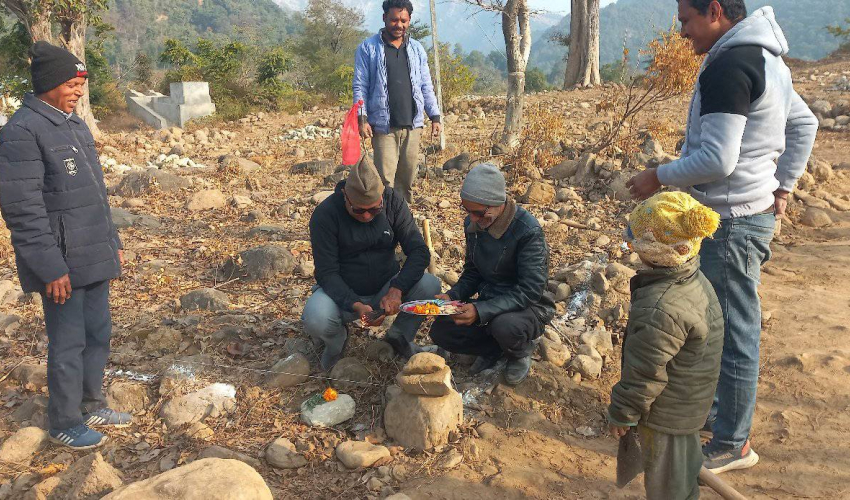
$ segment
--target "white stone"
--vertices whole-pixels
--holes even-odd
[[[351,419],[354,415],[356,406],[355,401],[348,394],[339,394],[336,400],[320,404],[311,409],[307,409],[306,400],[301,406],[301,417],[303,422],[314,427],[330,427]]]

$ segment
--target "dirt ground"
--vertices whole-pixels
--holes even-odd
[[[286,130],[325,120],[333,128],[345,115],[340,109],[318,109],[296,116],[272,115],[247,123],[201,124],[188,128],[219,127],[236,135],[207,147],[187,145],[186,156],[211,167],[181,174],[194,179],[191,189],[172,193],[153,191],[140,196],[129,210],[156,218],[159,224],[137,225],[121,231],[130,262],[124,276],[113,284],[114,338],[108,385],[127,380],[117,369],[154,376],[144,384],[149,403],[135,414],[135,425],[110,433],[111,442],[100,452],[130,482],[159,474],[165,458],[178,465],[195,459],[199,450],[213,443],[258,457],[268,443],[279,436],[290,438],[310,464],[297,470],[275,470],[261,460],[257,468],[278,499],[382,498],[399,491],[414,499],[643,498],[640,478],[623,490],[615,488],[616,441],[605,433],[604,413],[610,389],[618,378],[619,354],[607,360],[601,379],[576,381],[567,370],[536,359],[528,380],[515,389],[501,385],[466,409],[464,426],[446,448],[424,452],[395,451],[383,489],[370,489],[368,481],[379,473],[373,469],[348,471],[333,457],[336,443],[380,430],[386,385],[391,384],[401,364],[365,362],[364,346],[382,332],[359,330],[351,341],[350,354],[364,361],[372,375],[368,384],[347,389],[359,405],[354,419],[333,429],[312,429],[299,422],[298,405],[326,386],[318,378],[291,389],[267,389],[262,372],[275,363],[289,340],[301,337],[299,317],[313,280],[307,273],[264,282],[221,281],[214,271],[242,250],[271,242],[287,246],[300,264],[311,260],[307,227],[315,193],[333,188],[322,176],[291,173],[293,163],[318,158],[339,159],[338,144],[331,138],[296,144],[276,139]],[[762,299],[766,316],[762,344],[762,367],[752,443],[762,460],[754,469],[721,476],[749,498],[850,498],[850,365],[850,212],[826,210],[834,223],[815,230],[799,223],[804,206],[795,200],[763,274]],[[237,387],[237,410],[232,416],[207,419],[213,435],[201,440],[167,430],[157,412],[170,395],[158,393],[159,377],[172,362],[192,356],[200,382],[230,382]],[[583,199],[566,210],[569,218],[583,223],[595,218],[601,223],[598,231],[547,225],[545,232],[552,249],[552,271],[600,254],[613,261],[626,261],[620,247],[623,218],[632,202],[616,200],[603,188],[576,188]],[[462,173],[420,181],[413,214],[431,220],[441,269],[459,271],[462,263],[456,249],[463,241],[457,195]],[[601,89],[538,94],[529,98],[530,113],[561,113],[562,143],[581,143],[605,116],[596,111]],[[0,378],[20,362],[44,364],[47,352],[39,303],[3,305],[2,312],[21,316],[21,327],[0,339]],[[119,162],[141,166],[171,148],[154,133],[127,119],[113,119],[100,147]],[[503,118],[487,108],[486,118],[448,119],[450,150],[423,158],[431,167],[465,150],[484,159]],[[28,466],[0,463],[0,484],[30,475],[41,480],[85,454],[48,447]],[[850,93],[829,92],[825,82],[848,67],[847,60],[793,65],[800,92],[811,96],[846,99]],[[45,389],[0,379],[0,440],[18,429],[11,414]],[[188,313],[179,309],[178,297],[196,288],[214,286],[230,295],[233,306],[224,313]],[[198,213],[185,210],[189,193],[208,188],[251,197],[252,205]],[[834,166],[850,161],[850,132],[821,132],[814,152],[818,159]],[[143,333],[160,324],[181,331],[179,347],[163,351],[146,351]],[[684,127],[685,97],[651,110],[652,118],[679,132]],[[263,166],[260,173],[246,176],[214,168],[224,153],[251,159]],[[816,187],[839,197],[850,195],[850,168],[838,169],[830,181]],[[14,279],[14,261],[5,229],[0,244],[0,279]],[[509,174],[512,194],[521,195],[534,176]],[[463,463],[445,471],[439,464],[451,449],[462,452]],[[465,384],[463,363],[453,363],[456,383]],[[665,151],[674,151],[676,132],[662,138]],[[555,207],[529,206],[541,218]],[[122,178],[109,173],[107,183],[113,188]],[[274,226],[275,231],[249,232],[260,226]],[[129,200],[111,195],[113,207]],[[704,487],[703,498],[719,498]],[[611,241],[597,248],[600,235]],[[419,340],[427,344],[427,327]]]

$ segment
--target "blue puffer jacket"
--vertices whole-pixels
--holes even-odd
[[[46,284],[68,274],[73,288],[119,277],[121,271],[118,255],[121,243],[111,217],[102,171],[93,137],[85,123],[76,115],[67,116],[28,93],[21,107],[0,131],[0,210],[10,232],[15,253],[20,281],[24,292],[43,291]]]
[[[389,134],[390,116],[388,98],[386,61],[383,41],[379,33],[363,41],[356,51],[353,81],[353,98],[354,104],[363,99],[368,121],[376,133]],[[438,101],[433,88],[426,51],[420,43],[413,39],[408,39],[406,47],[414,101],[416,105],[413,128],[424,127],[424,112],[430,117],[440,116]]]

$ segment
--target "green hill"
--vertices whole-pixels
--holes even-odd
[[[202,36],[213,39],[228,37],[252,41],[260,45],[272,45],[279,44],[301,29],[302,25],[300,14],[284,11],[271,0],[190,0],[174,1],[152,0],[116,0],[103,17],[105,21],[115,27],[114,37],[105,44],[107,56],[111,63],[124,66],[133,61],[137,53],[145,52],[155,61],[163,48],[165,39],[176,38],[191,42]]]
[[[839,41],[827,32],[825,26],[839,22],[850,15],[850,0],[748,0],[747,5],[751,12],[765,5],[773,6],[779,22],[789,41],[791,57],[803,59],[818,59],[824,57],[839,47]],[[632,55],[632,62],[636,62],[636,55],[657,33],[670,27],[676,14],[676,3],[672,0],[619,0],[600,11],[600,55],[602,64],[619,61],[622,56],[624,40]],[[554,33],[569,31],[569,15],[564,17],[558,25],[540,35],[533,43],[530,65],[539,67],[552,77],[562,78],[566,49],[549,40]]]

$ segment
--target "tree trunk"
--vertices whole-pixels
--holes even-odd
[[[508,0],[505,4],[502,13],[502,27],[506,48],[508,76],[508,82],[505,125],[502,137],[502,144],[509,147],[515,146],[518,141],[523,119],[523,113],[525,82],[525,73],[530,54],[531,44],[530,16],[527,6],[526,0]]]
[[[601,84],[600,71],[599,12],[600,0],[572,0],[569,54],[568,61],[565,73],[564,90],[575,86],[586,87]]]
[[[73,54],[85,64],[86,60],[85,56],[86,34],[87,23],[84,17],[77,19],[61,21],[61,30],[59,38],[60,45]],[[83,119],[95,138],[99,138],[100,132],[93,114],[90,102],[89,93],[89,82],[87,78],[84,88],[84,95],[79,101],[74,112]]]

